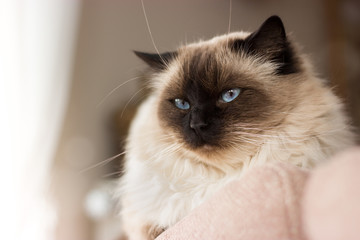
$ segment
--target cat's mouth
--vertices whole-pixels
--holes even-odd
[[[185,141],[190,148],[190,149],[194,150],[198,150],[207,151],[214,150],[218,145],[217,137],[215,136],[211,136],[207,134],[196,131],[192,131],[186,135],[185,140]]]

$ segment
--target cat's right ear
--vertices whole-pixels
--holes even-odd
[[[152,68],[155,70],[162,70],[166,68],[169,62],[175,58],[177,54],[177,52],[166,52],[161,54],[147,53],[137,51],[133,51],[135,54],[137,56],[150,66]]]

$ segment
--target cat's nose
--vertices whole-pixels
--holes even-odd
[[[202,130],[208,125],[205,121],[200,120],[194,121],[193,119],[190,123],[190,127],[195,130],[197,131]]]
[[[194,109],[191,114],[190,118],[190,122],[189,124],[191,129],[193,129],[196,133],[196,134],[200,136],[205,130],[208,125],[208,121],[206,121],[206,117],[203,110],[202,109],[194,108]]]
[[[208,125],[208,123],[203,119],[198,116],[193,117],[190,122],[190,128],[194,130],[197,134],[198,135],[200,135],[205,129]]]

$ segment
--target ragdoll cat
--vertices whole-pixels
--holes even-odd
[[[310,168],[342,149],[352,144],[353,139],[341,103],[324,81],[316,77],[305,57],[298,53],[297,49],[287,36],[281,18],[272,15],[255,33],[237,32],[180,47],[177,51],[160,54],[134,52],[150,66],[149,77],[152,92],[140,107],[131,127],[126,149],[125,173],[121,180],[119,192],[122,199],[122,214],[124,230],[130,240],[153,239],[165,229],[173,225],[226,184],[239,177],[244,170],[252,166],[270,162],[285,162],[306,168]]]

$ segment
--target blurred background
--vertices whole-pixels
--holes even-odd
[[[160,52],[175,50],[179,45],[227,33],[230,14],[230,1],[220,0],[143,0],[143,5],[140,0],[56,0],[52,1],[38,0],[9,1],[1,0],[0,5],[0,90],[2,115],[2,154],[5,165],[2,170],[2,183],[9,193],[8,204],[3,204],[5,214],[0,218],[10,226],[2,232],[19,237],[6,239],[107,240],[118,240],[121,228],[117,215],[116,201],[112,198],[118,177],[121,173],[121,155],[128,125],[138,104],[146,94],[142,89],[141,80],[137,78],[145,66],[132,52],[132,50],[155,52],[148,28],[144,11],[155,43]],[[287,30],[311,58],[319,75],[327,79],[336,92],[346,102],[347,110],[358,133],[360,121],[360,3],[356,0],[306,0],[300,1],[278,0],[231,0],[231,31],[255,31],[267,17],[276,14],[282,18]],[[26,230],[19,232],[17,222]]]

